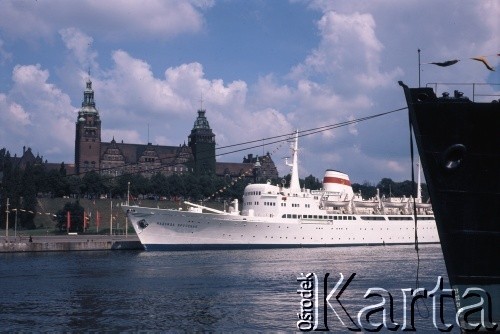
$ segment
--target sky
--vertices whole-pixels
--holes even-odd
[[[49,162],[74,164],[75,124],[89,73],[102,123],[102,140],[141,144],[178,145],[186,143],[199,109],[203,108],[216,137],[218,162],[242,162],[244,155],[270,152],[281,176],[290,173],[284,158],[291,156],[287,144],[271,144],[270,137],[332,125],[407,107],[398,79],[412,87],[418,86],[419,48],[421,84],[454,82],[500,83],[500,19],[500,2],[496,0],[470,1],[448,0],[328,0],[306,1],[223,0],[159,1],[84,0],[76,1],[54,0],[2,0],[0,6],[0,146],[20,156],[25,145]],[[299,172],[301,179],[311,174],[321,180],[326,169],[340,170],[350,175],[351,181],[376,183],[385,177],[400,181],[411,179],[410,151],[407,109],[389,115],[299,138]],[[490,71],[481,63],[469,58],[483,55],[497,71]],[[228,149],[223,147],[255,140],[259,146],[247,149],[239,146]],[[458,63],[448,68],[426,63],[460,59]],[[481,87],[488,93],[499,93],[499,86],[486,85]]]

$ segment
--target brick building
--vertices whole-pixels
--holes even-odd
[[[120,175],[128,173],[140,173],[147,177],[159,172],[168,175],[192,172],[199,175],[206,174],[235,178],[246,174],[249,170],[254,172],[249,177],[259,177],[267,179],[278,178],[278,173],[269,153],[263,160],[250,154],[242,163],[232,163],[216,162],[215,143],[215,135],[210,127],[205,110],[198,110],[198,114],[191,132],[188,136],[188,145],[170,146],[153,145],[152,143],[142,144],[134,144],[118,142],[113,138],[111,142],[101,142],[101,119],[95,103],[92,83],[89,78],[86,83],[82,105],[79,111],[75,129],[75,173],[81,175],[90,171],[96,171],[102,174]]]

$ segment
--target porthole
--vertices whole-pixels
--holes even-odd
[[[422,102],[427,100],[429,97],[427,93],[419,93],[417,96],[417,98],[418,102]]]
[[[445,169],[451,171],[455,170],[461,166],[465,157],[467,151],[465,146],[461,144],[454,144],[445,150],[442,155],[442,164]]]

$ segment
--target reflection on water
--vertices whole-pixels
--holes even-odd
[[[0,321],[3,331],[190,331],[296,331],[297,314],[300,306],[297,277],[302,273],[315,272],[321,281],[326,273],[330,273],[329,286],[331,290],[342,272],[346,277],[356,272],[355,278],[343,296],[343,302],[353,315],[364,306],[375,303],[362,299],[368,287],[382,287],[394,295],[396,321],[402,322],[402,288],[416,288],[417,259],[413,246],[390,246],[385,247],[363,247],[222,251],[166,252],[139,252],[129,251],[40,253],[26,254],[0,254]],[[419,278],[420,286],[433,290],[438,275],[447,277],[439,246],[421,246]],[[416,313],[417,329],[436,332],[430,316],[432,304],[430,299],[420,305]],[[329,326],[332,331],[343,329],[330,314]],[[447,318],[452,323],[454,311],[450,303]]]

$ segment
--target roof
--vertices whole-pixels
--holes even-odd
[[[125,158],[125,163],[136,163],[146,150],[153,149],[158,157],[162,163],[168,162],[174,159],[179,158],[179,156],[183,154],[187,154],[188,155],[187,159],[192,158],[191,149],[185,145],[173,146],[164,146],[148,144],[134,144],[111,142],[101,142],[101,159],[105,153],[106,153],[107,149],[113,145],[120,149],[121,152]]]
[[[253,163],[242,163],[220,162],[216,162],[216,175],[219,176],[226,176],[224,175],[228,174],[231,176],[238,176],[242,175],[247,172],[252,172],[254,165]]]

